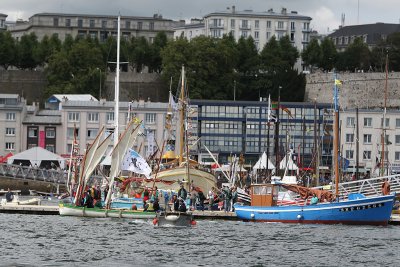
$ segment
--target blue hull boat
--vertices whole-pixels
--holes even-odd
[[[120,197],[122,198],[116,198],[112,200],[111,204],[111,208],[118,209],[132,209],[132,205],[136,205],[137,209],[142,209],[143,207],[143,199],[141,198],[124,198]]]
[[[314,205],[304,205],[276,206],[245,206],[235,205],[235,211],[239,219],[248,221],[267,222],[298,223],[321,224],[343,224],[366,225],[387,225],[390,219],[395,197],[394,195],[387,195],[385,196],[379,196],[350,200],[346,200],[339,202],[325,202]]]

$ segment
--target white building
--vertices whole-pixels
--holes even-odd
[[[383,114],[382,110],[359,110],[358,121],[359,135],[359,166],[363,167],[367,170],[374,171],[377,165],[377,159],[380,160],[382,148],[383,118]],[[385,160],[386,164],[395,172],[400,171],[400,110],[388,110],[386,115],[385,126]],[[350,161],[350,166],[356,166],[356,147],[357,133],[356,129],[357,121],[356,110],[346,110],[340,114],[341,136],[341,143],[343,156]]]
[[[189,40],[189,41],[194,38],[200,36],[204,36],[205,34],[205,25],[203,20],[197,19],[191,19],[191,20],[190,24],[187,24],[174,28],[174,39],[178,38],[182,36]]]

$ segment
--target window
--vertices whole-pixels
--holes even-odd
[[[108,123],[114,122],[114,112],[107,112],[107,114],[106,118]]]
[[[231,27],[234,28],[235,26],[235,19],[231,19]]]
[[[154,22],[150,22],[149,26],[149,30],[154,30]]]
[[[400,119],[396,119],[396,128],[400,128]]]
[[[55,129],[55,128],[46,128],[46,138],[55,138],[55,132],[56,134]]]
[[[355,118],[353,117],[347,117],[346,120],[346,126],[349,127],[354,127],[355,125]]]
[[[87,129],[87,138],[92,139],[93,139],[97,136],[98,132],[98,129]]]
[[[9,121],[15,121],[16,119],[16,113],[10,112],[11,113],[6,113],[6,120]]]
[[[99,114],[96,112],[89,112],[88,115],[87,120],[88,118],[88,122],[98,122],[99,118]]]
[[[306,22],[304,23],[303,24],[303,29],[305,30],[309,30],[309,25],[311,24]]]
[[[271,21],[267,21],[267,28],[270,29],[271,27]]]
[[[113,22],[113,28],[116,29],[118,28],[118,22],[119,21],[115,20]]]
[[[74,131],[75,129],[75,134],[78,138],[79,134],[79,128],[73,128],[69,127],[68,129],[67,127],[67,137],[73,139],[74,137]]]
[[[71,27],[71,19],[67,18],[65,21],[65,26],[67,27]]]
[[[372,127],[372,118],[364,118],[364,127]]]
[[[266,32],[266,36],[267,42],[271,37],[271,32]]]
[[[259,20],[255,20],[255,28],[258,29],[259,29]]]
[[[254,37],[255,39],[259,39],[259,32],[257,31],[254,32]]]
[[[131,25],[131,22],[129,21],[125,21],[125,27],[126,29],[130,29]]]
[[[8,150],[14,150],[15,148],[15,143],[13,142],[6,142],[5,145],[5,149]]]
[[[143,22],[138,22],[138,30],[142,30],[143,24]]]
[[[54,144],[46,144],[45,149],[53,153],[55,153],[55,148]]]
[[[372,136],[371,134],[364,134],[363,137],[363,143],[366,144],[371,144]]]
[[[242,31],[242,32],[241,36],[245,38],[247,38],[248,34],[248,32],[246,31]]]
[[[145,122],[148,123],[155,123],[156,118],[156,114],[154,113],[146,113]]]
[[[366,160],[370,160],[371,158],[371,151],[364,151],[363,154],[363,159]]]
[[[248,20],[242,20],[242,26],[241,24],[242,28],[247,29],[248,29]]]
[[[290,41],[294,42],[295,40],[295,34],[294,33],[290,33]]]
[[[59,19],[57,18],[53,18],[53,26],[58,27],[59,23]]]
[[[68,121],[71,122],[79,122],[79,112],[68,112]]]
[[[346,134],[346,143],[353,143],[354,141],[354,134]]]
[[[395,143],[396,145],[400,145],[400,135],[395,135]]]
[[[291,24],[291,31],[295,31],[295,22],[291,22],[290,26]]]
[[[282,21],[278,21],[277,24],[277,28],[280,29],[284,29],[284,22]]]
[[[15,134],[15,128],[6,128],[6,136],[14,136]]]
[[[82,28],[83,26],[83,20],[82,19],[78,19],[77,23],[78,21],[78,27]]]
[[[210,32],[211,36],[214,37],[221,37],[222,35],[221,29],[212,29]]]
[[[383,118],[381,118],[381,127],[389,127],[389,118],[385,118],[385,126],[383,126]]]
[[[38,137],[38,128],[28,128],[28,137],[30,138],[34,138]]]
[[[95,20],[94,19],[90,19],[89,23],[90,27],[90,28],[94,28],[95,26]]]
[[[400,161],[400,152],[398,151],[396,151],[395,154],[395,159],[396,161]]]
[[[107,28],[107,20],[102,20],[101,24],[102,28]]]
[[[349,159],[353,159],[354,153],[354,151],[352,150],[346,150],[346,158]]]

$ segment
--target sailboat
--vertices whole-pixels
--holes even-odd
[[[390,218],[395,198],[395,194],[367,197],[362,194],[350,194],[346,197],[339,197],[339,169],[338,154],[339,150],[338,141],[339,136],[338,101],[338,86],[340,83],[335,74],[334,93],[334,107],[335,111],[334,128],[334,154],[335,194],[329,191],[313,189],[294,185],[286,185],[277,183],[265,184],[255,184],[251,186],[251,206],[247,206],[235,205],[235,211],[238,218],[248,221],[267,222],[298,223],[323,224],[341,224],[372,225],[387,225]],[[312,205],[277,205],[279,186],[299,193],[303,199],[307,199],[311,196],[318,198],[319,202]]]

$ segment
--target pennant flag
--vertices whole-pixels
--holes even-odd
[[[342,81],[338,79],[335,79],[335,85],[342,85]]]
[[[281,109],[287,113],[292,119],[293,117],[290,110],[289,109],[289,108],[282,106],[281,105]]]
[[[141,157],[137,152],[132,149],[129,149],[124,158],[121,164],[121,169],[131,171],[140,174],[144,174],[148,179],[151,173],[151,169],[144,158]]]

